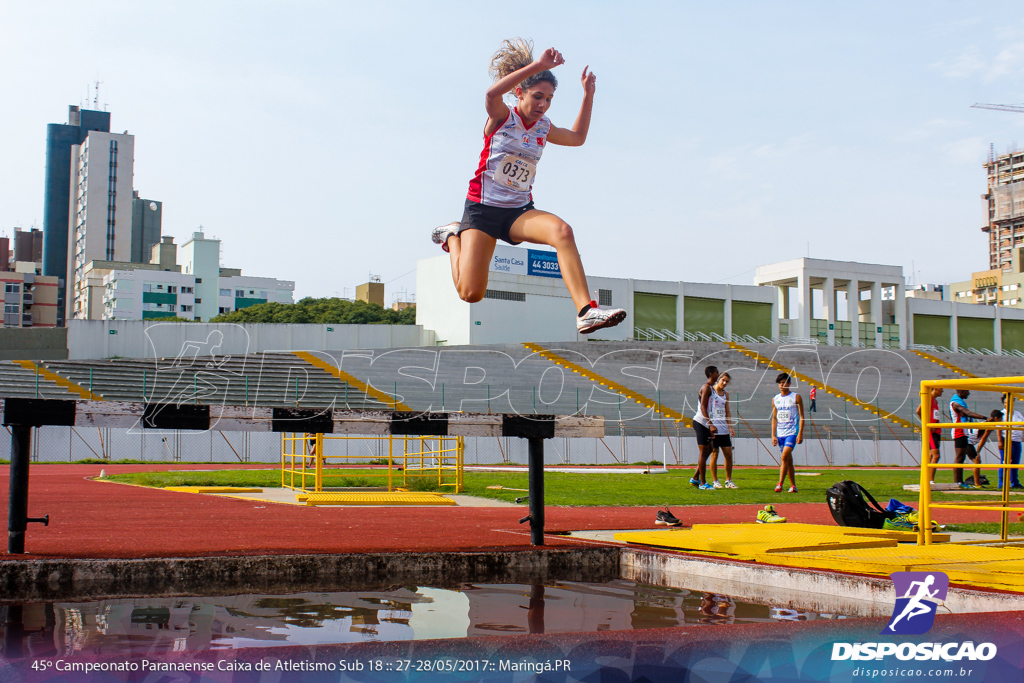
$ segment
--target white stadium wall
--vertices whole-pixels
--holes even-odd
[[[299,350],[306,351],[434,346],[434,333],[417,325],[353,325],[190,323],[150,321],[131,321],[73,320],[68,323],[68,359],[77,359],[176,357],[180,355],[232,355]]]

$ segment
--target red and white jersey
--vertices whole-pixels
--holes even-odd
[[[545,115],[530,127],[526,126],[516,109],[511,109],[505,120],[491,135],[486,136],[476,172],[469,185],[468,199],[489,206],[512,208],[522,207],[532,200],[531,191],[537,164],[547,143],[548,134],[551,128],[551,121]]]

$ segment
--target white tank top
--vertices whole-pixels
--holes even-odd
[[[700,406],[700,396],[698,393],[698,401],[696,410],[692,420],[706,427],[709,426],[708,422],[701,413]],[[713,386],[705,384],[709,391],[709,395],[707,407],[708,416],[713,418],[713,404],[715,393]]]
[[[785,396],[781,394],[776,395],[773,400],[776,411],[776,419],[777,423],[776,436],[780,437],[794,435],[798,433],[798,417],[796,401],[796,394],[792,392]]]
[[[717,391],[712,389],[708,404],[708,409],[711,420],[719,435],[728,435],[728,425],[726,419],[726,409],[727,399],[725,395],[719,395]]]
[[[524,206],[532,200],[531,191],[538,163],[545,147],[551,126],[550,120],[544,116],[530,127],[526,126],[514,107],[505,120],[490,136],[486,136],[476,172],[469,185],[468,199],[488,206],[515,208]]]

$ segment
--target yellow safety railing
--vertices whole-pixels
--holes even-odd
[[[367,397],[371,397],[391,409],[397,411],[412,411],[409,406],[398,400],[398,395],[391,396],[373,387],[369,382],[365,383],[348,373],[309,352],[301,351],[293,351],[292,354],[345,383],[345,403],[347,403],[349,388],[353,389],[356,396],[360,393]]]
[[[948,362],[938,357],[926,352],[918,350],[913,350],[913,353],[953,372],[968,378],[976,378],[978,376]]]
[[[548,350],[536,343],[523,343],[524,347],[558,366],[564,367],[576,374],[607,388],[611,391],[630,399],[654,412],[677,422],[681,422],[688,428],[692,428],[692,420],[681,413],[621,384],[566,359],[560,355]]]
[[[932,541],[932,509],[958,509],[1001,512],[1000,539],[1005,542],[1008,538],[1009,513],[1013,511],[1024,512],[1024,506],[1016,507],[1010,505],[1009,491],[1011,478],[1008,471],[1022,469],[1024,465],[1011,465],[1012,449],[1012,431],[1024,430],[1024,422],[1012,422],[1016,395],[1024,395],[1024,377],[1000,377],[921,381],[920,404],[926,408],[920,411],[922,422],[922,449],[920,483],[918,545],[930,545]],[[969,461],[963,463],[941,464],[930,462],[930,430],[939,429],[968,428],[973,429],[985,429],[1004,430],[1003,463],[979,464]],[[972,422],[968,423],[932,422],[931,408],[932,388],[1007,393],[1005,417],[1012,419],[998,422]],[[1002,490],[995,492],[1000,494],[1000,500],[995,503],[988,502],[936,503],[932,501],[930,484],[937,470],[974,469],[1004,470]]]
[[[82,400],[104,400],[102,396],[66,378],[50,370],[39,364],[26,360],[17,360],[13,362],[25,369],[36,373],[37,377],[40,376],[64,388],[71,393],[77,394]]]
[[[443,492],[455,494],[462,492],[465,442],[462,436],[431,437],[390,435],[380,437],[287,433],[282,435],[281,487],[308,493],[320,493],[330,487],[350,486],[353,480],[370,483],[380,479],[378,486],[392,492],[400,488],[406,489],[418,482],[432,482]],[[387,455],[378,452],[348,453],[352,443],[386,445]]]
[[[843,399],[879,417],[911,430],[916,433],[921,429],[911,422],[892,413],[883,411],[872,404],[858,399],[854,396],[814,378],[781,364],[739,344],[730,341],[724,343],[729,347],[773,368],[786,373],[799,381],[815,387],[827,393]]]

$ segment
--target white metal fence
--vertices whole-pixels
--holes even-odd
[[[168,431],[42,427],[33,430],[32,459],[37,462],[72,462],[90,459],[102,461],[132,460],[150,462],[274,463],[280,462],[281,436],[274,433]],[[668,465],[696,463],[698,450],[693,435],[678,436],[607,436],[603,438],[555,438],[547,441],[545,451],[548,465],[608,465],[666,461]],[[878,465],[917,466],[920,462],[920,442],[879,439],[874,432],[866,438],[807,438],[794,452],[796,466],[867,466]],[[466,437],[466,465],[527,464],[527,441],[518,438]],[[734,440],[734,458],[737,465],[771,466],[778,464],[778,451],[767,439],[739,438]],[[368,460],[387,456],[385,436],[378,447],[373,440],[359,442]],[[4,428],[0,433],[0,459],[10,460],[10,432]],[[951,443],[942,443],[950,459],[953,455]],[[992,452],[982,455],[987,460],[997,461]]]

